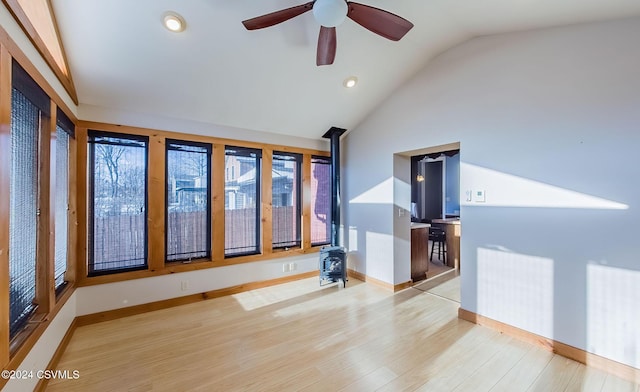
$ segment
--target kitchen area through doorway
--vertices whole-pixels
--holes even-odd
[[[460,208],[460,154],[459,143],[414,152],[411,157],[411,279],[416,282],[446,275],[457,276],[460,270],[460,239],[461,231]]]

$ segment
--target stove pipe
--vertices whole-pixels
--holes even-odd
[[[339,246],[340,211],[340,137],[346,130],[346,129],[335,127],[331,127],[322,137],[330,139],[331,165],[331,195],[332,199],[331,230],[331,246]]]

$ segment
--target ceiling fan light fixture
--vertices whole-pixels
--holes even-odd
[[[181,32],[185,30],[186,26],[186,22],[183,17],[178,14],[174,12],[166,12],[163,17],[163,23],[166,28],[170,31],[175,32]]]
[[[345,88],[350,88],[354,87],[357,83],[358,81],[357,77],[353,76],[351,76],[344,80],[343,84]]]
[[[325,27],[335,27],[341,24],[345,19],[348,12],[348,7],[346,1],[342,0],[316,0],[313,6],[313,13],[314,17],[319,24]]]

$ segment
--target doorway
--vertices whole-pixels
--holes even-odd
[[[457,277],[460,267],[460,172],[460,164],[459,143],[414,150],[401,154],[410,159],[411,212],[411,276],[414,284],[434,279],[440,281],[448,276]]]

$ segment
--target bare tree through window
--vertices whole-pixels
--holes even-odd
[[[93,275],[117,271],[146,268],[147,230],[146,218],[147,190],[147,138],[91,131],[89,135],[90,159],[90,203],[91,201],[89,243],[90,247],[89,258],[89,273]]]

